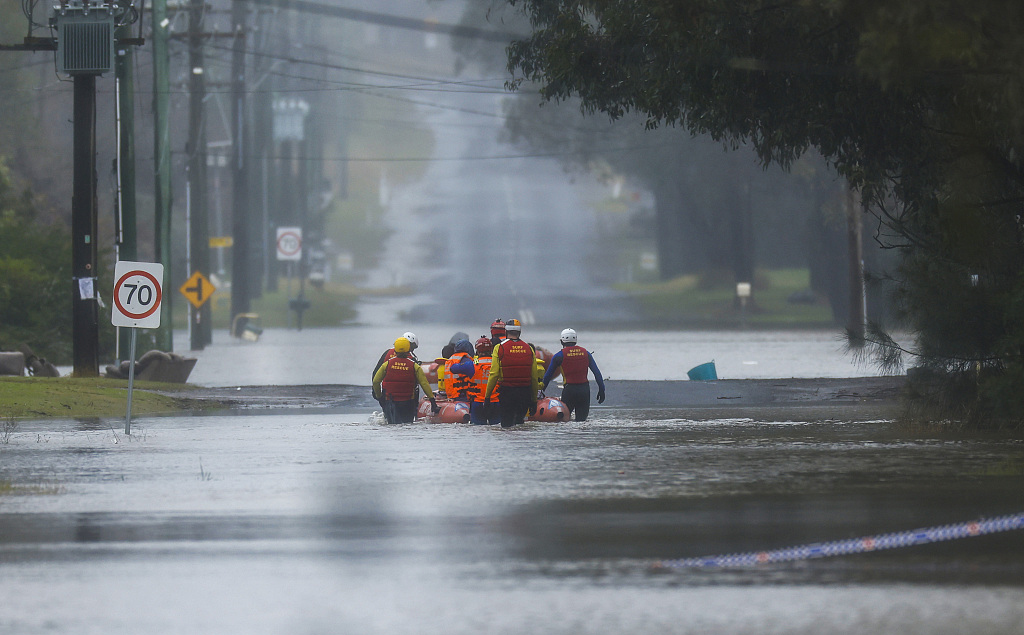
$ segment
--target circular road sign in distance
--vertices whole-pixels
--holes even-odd
[[[302,227],[277,227],[277,260],[290,261],[297,261],[301,260],[302,248]]]
[[[162,293],[163,265],[158,263],[151,263],[118,261],[115,266],[115,282],[113,290],[113,304],[111,321],[113,325],[119,327],[156,328],[160,326]]]

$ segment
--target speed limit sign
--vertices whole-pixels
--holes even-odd
[[[155,328],[160,327],[163,272],[163,265],[158,263],[118,261],[115,266],[113,295],[112,324],[118,327]]]
[[[300,261],[302,257],[302,227],[278,227],[276,243],[277,245],[277,260],[282,261]]]

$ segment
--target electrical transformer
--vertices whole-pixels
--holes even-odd
[[[114,37],[115,25],[114,6],[103,3],[70,2],[56,7],[51,21],[57,32],[57,70],[68,75],[88,74],[99,75],[112,71],[115,57]]]

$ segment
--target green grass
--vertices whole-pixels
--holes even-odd
[[[713,273],[698,275],[687,275],[663,282],[624,284],[616,286],[630,293],[635,297],[646,318],[654,324],[697,327],[750,325],[771,328],[802,327],[829,327],[834,325],[830,308],[823,299],[813,304],[797,304],[788,302],[787,298],[794,292],[806,290],[809,286],[809,272],[804,269],[759,270],[756,276],[753,297],[748,303],[745,312],[735,305],[735,287],[726,276]]]
[[[337,326],[354,319],[356,315],[355,304],[361,292],[353,286],[341,283],[325,283],[321,289],[307,282],[304,291],[304,298],[310,302],[310,308],[303,312],[303,327],[326,327]],[[276,292],[264,292],[262,297],[252,300],[250,312],[259,314],[262,327],[283,327],[296,324],[296,313],[289,308],[289,299],[298,297],[299,281],[292,279],[290,290],[287,278],[281,278]],[[213,328],[229,329],[230,313],[230,291],[217,291],[211,299],[212,305]]]
[[[0,496],[25,495],[55,495],[63,493],[65,491],[63,487],[59,485],[30,484],[31,485],[16,484],[10,481],[0,480]]]
[[[0,377],[0,419],[42,418],[110,417],[126,415],[127,393],[127,380],[65,377],[57,378],[27,377]],[[156,394],[147,390],[158,389],[164,384],[152,382],[135,382],[132,411],[134,415],[169,413],[205,408],[201,403]]]

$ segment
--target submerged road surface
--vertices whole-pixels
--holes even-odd
[[[609,282],[622,274],[618,253],[606,253],[597,235],[594,207],[609,191],[588,176],[571,177],[556,158],[524,156],[524,150],[500,141],[502,119],[492,115],[501,108],[495,94],[458,94],[458,107],[425,111],[423,120],[436,128],[434,158],[422,180],[399,189],[389,207],[389,221],[395,233],[382,256],[382,266],[395,280],[411,284],[420,295],[403,317],[413,323],[449,323],[489,325],[495,317],[520,319],[524,324],[622,324],[637,319],[632,302],[624,293],[611,290]]]
[[[1024,531],[857,556],[711,571],[667,570],[653,565],[663,559],[758,550],[902,530],[1024,510],[1024,450],[1016,440],[914,435],[891,423],[839,416],[832,420],[797,421],[781,415],[693,419],[677,408],[603,408],[585,423],[533,424],[509,431],[463,425],[384,426],[369,408],[352,406],[349,413],[292,407],[264,414],[250,408],[224,415],[141,419],[125,437],[119,421],[20,421],[0,446],[0,633],[15,635],[34,633],[402,634],[807,633],[1020,633],[1024,624]]]

